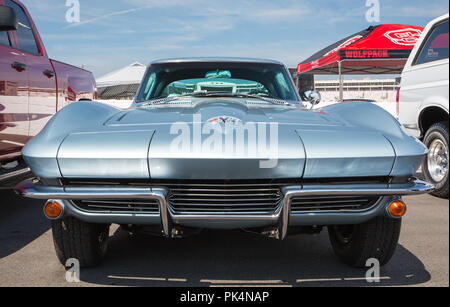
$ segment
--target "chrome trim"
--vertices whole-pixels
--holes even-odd
[[[361,196],[365,195],[380,196],[384,196],[395,195],[399,196],[408,195],[417,195],[430,193],[435,189],[434,185],[418,179],[413,178],[407,183],[376,184],[358,184],[336,185],[307,185],[286,187],[281,190],[288,189],[288,193],[293,189],[297,190],[294,196],[307,196],[330,195],[341,196],[339,195],[350,196],[354,195]]]
[[[279,235],[280,235],[280,239],[283,240],[286,238],[288,230],[291,207],[291,200],[290,202],[291,197],[290,195],[296,192],[298,187],[292,186],[293,187],[288,187],[282,188],[282,192],[284,196],[284,198],[282,202],[283,203],[282,216],[280,228],[281,232]]]
[[[380,201],[372,208],[367,209],[362,212],[330,212],[326,211],[320,212],[306,212],[291,214],[291,198],[324,195],[336,196],[343,195],[349,196],[356,195],[360,196],[364,195],[381,196],[391,196],[414,195],[429,193],[435,189],[433,185],[417,179],[413,179],[409,182],[400,184],[370,184],[336,185],[310,185],[286,186],[281,188],[283,198],[275,212],[271,214],[228,214],[224,215],[216,214],[194,214],[181,215],[173,212],[167,202],[169,190],[164,187],[126,187],[114,186],[110,187],[104,186],[77,187],[71,186],[59,187],[42,185],[36,180],[27,180],[17,186],[16,191],[23,196],[31,198],[61,200],[65,201],[83,199],[154,199],[158,200],[160,207],[160,218],[164,235],[170,237],[170,219],[176,222],[181,221],[237,221],[280,222],[280,238],[284,239],[287,234],[291,218],[311,219],[324,221],[328,215],[333,217],[333,223],[339,222],[339,216],[343,216],[347,219],[353,216],[371,216],[379,211]],[[154,214],[97,214],[85,213],[68,207],[68,212],[75,212],[77,216],[85,217],[96,221],[100,220],[111,223],[110,219],[116,220],[121,217],[128,222],[141,221],[147,217],[158,217]],[[71,203],[66,201],[66,205]]]
[[[164,235],[169,236],[169,225],[166,200],[168,192],[168,189],[161,187],[105,187],[107,186],[99,187],[61,187],[45,186],[34,180],[30,179],[19,184],[15,189],[21,195],[28,198],[43,199],[74,200],[93,199],[127,199],[131,198],[136,199],[154,199],[159,202],[161,219]],[[98,213],[97,216],[114,216],[114,214],[106,214]]]
[[[136,199],[146,199],[161,195],[156,192],[164,191],[164,196],[166,196],[168,191],[165,187],[131,187],[109,186],[91,186],[87,187],[79,186],[65,186],[61,187],[53,186],[45,186],[35,180],[30,179],[25,181],[18,185],[15,189],[19,194],[25,197],[37,199],[60,199],[73,200],[96,199],[127,199],[131,198]]]
[[[447,145],[440,139],[435,139],[429,147],[429,152],[427,158],[428,167],[428,172],[434,182],[438,183],[443,181],[448,175],[449,170],[448,165],[449,155]]]
[[[229,183],[215,184],[174,184],[163,185],[170,189],[167,202],[170,212],[175,216],[233,216],[262,216],[269,216],[276,215],[281,203],[283,196],[279,185],[272,185],[268,183],[255,185],[250,183],[246,184]]]
[[[174,221],[195,220],[203,219],[214,220],[239,220],[262,221],[277,221],[281,214],[283,207],[281,202],[280,204],[274,212],[273,214],[257,214],[259,215],[251,214],[221,214],[223,215],[217,214],[181,214],[174,212],[172,208],[168,205],[168,210],[171,216]]]
[[[164,187],[149,187],[91,186],[87,187],[69,186],[60,187],[54,186],[46,186],[41,184],[35,180],[31,179],[23,182],[14,189],[21,195],[29,198],[49,200],[50,199],[108,199],[112,198],[121,199],[131,198],[136,199],[146,199],[153,196],[168,196],[168,189]],[[412,179],[409,183],[389,184],[362,184],[330,185],[319,185],[287,186],[282,188],[283,194],[289,193],[289,196],[344,195],[348,196],[355,195],[372,195],[376,196],[401,195],[414,195],[430,193],[434,190],[434,185],[417,179]],[[157,195],[157,191],[162,192]]]
[[[369,195],[380,196],[380,200],[372,207],[359,212],[359,213],[371,211],[380,204],[384,196],[416,195],[429,193],[434,190],[434,185],[428,183],[417,179],[411,179],[410,182],[402,184],[392,184],[382,185],[378,184],[370,185],[347,185],[343,186],[335,185],[327,185],[329,186],[319,185],[289,186],[281,188],[284,196],[283,203],[283,211],[281,223],[281,239],[285,238],[288,230],[289,220],[291,216],[304,216],[309,214],[312,212],[304,212],[295,214],[291,214],[291,199],[295,197],[301,197],[323,195],[338,196],[343,195],[347,196],[356,195],[360,196],[365,195]],[[320,214],[333,213],[332,211],[324,211],[316,213]],[[345,212],[352,213],[350,211]]]
[[[154,195],[153,191],[164,190],[166,197],[169,189],[162,187],[151,187],[91,186],[87,187],[79,186],[66,186],[60,187],[43,185],[35,180],[31,179],[23,182],[15,188],[18,193],[25,197],[39,199],[97,199],[112,198],[123,199],[128,198],[141,199],[146,199]],[[434,185],[417,179],[411,179],[408,183],[378,184],[357,184],[335,185],[320,185],[286,186],[281,189],[290,193],[293,188],[296,192],[294,196],[338,195],[378,195],[384,196],[391,195],[413,195],[430,193],[434,190]]]
[[[121,224],[128,225],[126,224],[147,225],[162,225],[162,220],[159,213],[133,213],[119,212],[111,214],[105,213],[99,213],[89,212],[83,211],[72,205],[72,203],[68,200],[59,200],[65,207],[65,215],[61,218],[68,217],[74,217],[88,223],[109,224]]]
[[[28,168],[23,168],[25,169],[20,169],[15,171],[9,172],[8,172],[5,174],[1,174],[0,177],[0,182],[2,182],[16,177],[28,174],[28,173],[31,174],[31,170]]]
[[[418,130],[419,128],[418,124],[403,124],[403,127],[407,129],[414,129]]]
[[[187,57],[183,58],[171,58],[155,60],[151,62],[148,66],[159,64],[178,63],[198,63],[196,62],[203,63],[215,62],[244,63],[258,63],[269,64],[284,65],[283,63],[275,60],[267,59],[250,58],[240,57]]]
[[[151,216],[151,215],[156,216],[160,216],[160,203],[157,199],[149,199],[155,201],[157,213],[156,211],[128,211],[129,208],[124,208],[120,210],[114,211],[107,211],[109,210],[105,208],[107,207],[98,206],[98,210],[90,210],[82,207],[73,200],[68,200],[69,203],[80,211],[83,212],[91,213],[96,214],[113,215],[122,214],[145,214]],[[96,203],[95,200],[91,200],[87,201],[83,200],[78,200],[76,201],[81,201],[87,203]],[[109,203],[110,204],[115,202],[109,201],[104,201],[106,205],[107,204]],[[147,208],[143,207],[141,209],[145,210],[149,210],[151,208]],[[112,209],[116,209],[118,208],[112,207],[109,208]],[[103,201],[104,200],[99,200],[99,201]],[[95,205],[94,208],[96,207]],[[101,209],[104,208],[103,210]]]
[[[347,212],[351,212],[355,213],[369,211],[374,208],[378,206],[380,202],[383,198],[383,196],[380,196],[374,203],[372,206],[362,209],[332,209],[312,210],[308,210],[297,212],[292,213],[294,214],[315,213],[319,213],[324,212],[328,213]],[[332,196],[340,196],[338,195],[329,195]],[[296,196],[291,197],[295,199]],[[338,204],[339,201],[334,202]]]
[[[160,190],[165,192],[158,195],[159,199],[160,207],[160,213],[162,226],[164,235],[168,238],[170,234],[169,223],[169,219],[168,214],[167,203],[166,198],[167,200],[168,190],[165,188]]]

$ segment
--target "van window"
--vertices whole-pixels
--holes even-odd
[[[449,22],[447,21],[436,26],[428,37],[419,54],[415,62],[415,66],[416,65],[427,63],[435,61],[449,58]]]
[[[10,0],[5,0],[5,4],[13,9],[16,15],[18,22],[19,26],[17,32],[18,40],[19,38],[20,50],[25,52],[33,54],[40,54],[40,51],[37,45],[35,37],[30,23],[23,9],[19,5],[14,2]]]

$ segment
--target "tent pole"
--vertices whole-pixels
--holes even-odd
[[[343,102],[344,101],[343,85],[342,66],[342,61],[340,61],[338,62],[339,76],[339,102]]]

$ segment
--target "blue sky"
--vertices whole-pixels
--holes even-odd
[[[31,13],[44,41],[47,50],[51,57],[60,60],[89,69],[98,77],[106,73],[136,61],[146,64],[155,59],[171,57],[206,56],[239,56],[268,58],[280,60],[293,67],[320,49],[340,39],[377,23],[367,23],[365,16],[367,9],[365,0],[306,0],[113,0],[79,0],[81,22],[77,24],[69,24],[66,20],[66,0],[22,0]],[[449,11],[448,0],[379,0],[381,10],[380,23],[394,23],[424,26],[433,18]]]

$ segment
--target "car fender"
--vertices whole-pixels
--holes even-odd
[[[388,112],[382,108],[372,103],[366,102],[347,102],[345,103],[336,104],[320,109],[324,112],[339,117],[339,119],[349,125],[363,127],[381,132],[385,135],[389,135],[401,138],[405,136],[405,134],[399,122]]]
[[[22,152],[23,157],[34,173],[38,173],[44,178],[60,178],[61,176],[57,160],[57,154],[60,146],[69,133],[76,131],[82,131],[85,129],[101,125],[120,110],[110,106],[96,102],[77,102],[67,106],[53,116],[41,132],[28,143],[24,148]]]
[[[414,174],[420,166],[428,152],[428,150],[420,141],[413,137],[408,135],[399,122],[388,112],[372,103],[358,102],[347,103],[339,104],[324,108],[323,111],[338,116],[341,120],[347,124],[366,128],[378,131],[383,134],[386,139],[390,142],[396,154],[396,158],[390,176],[404,176]]]

